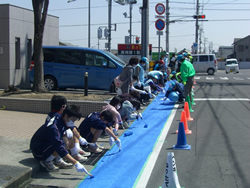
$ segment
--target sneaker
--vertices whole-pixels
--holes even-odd
[[[84,157],[78,153],[79,154],[77,154],[71,157],[73,157],[73,158],[81,163],[85,162],[85,160],[86,162],[88,158],[86,157]]]
[[[89,151],[95,153],[100,153],[103,151],[97,146],[94,147],[90,145],[89,144],[88,149]]]
[[[92,154],[89,152],[87,152],[81,149],[77,151],[79,152],[78,153],[83,156],[86,157],[90,156]]]
[[[102,150],[106,148],[104,146],[100,146],[100,145],[96,143],[96,146],[100,149]]]
[[[126,122],[128,121],[123,121],[123,127],[126,129],[130,128],[129,127],[128,123]]]
[[[58,167],[62,169],[72,169],[73,168],[73,164],[65,162],[62,158],[59,162],[55,162],[54,164]]]
[[[40,165],[45,168],[47,168],[45,169],[49,172],[58,172],[59,170],[59,169],[57,166],[56,168],[52,161],[47,162],[45,161],[39,161]]]

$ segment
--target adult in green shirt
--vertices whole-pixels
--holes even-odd
[[[193,64],[186,60],[185,59],[182,55],[178,55],[177,60],[181,62],[180,70],[181,74],[181,76],[184,86],[184,94],[185,100],[188,95],[190,99],[191,104],[193,102],[192,99],[191,95],[191,91],[194,81],[195,70],[193,66]]]

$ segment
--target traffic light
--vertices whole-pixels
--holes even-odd
[[[109,36],[109,29],[107,28],[104,29],[104,34],[105,38],[108,38]]]
[[[98,39],[101,39],[102,37],[102,28],[99,27],[98,30]]]
[[[193,18],[195,19],[199,18],[197,19],[205,19],[205,15],[194,15]]]
[[[138,44],[140,41],[139,37],[136,37],[136,43]]]

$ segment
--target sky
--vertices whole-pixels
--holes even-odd
[[[201,39],[201,50],[204,51],[204,46],[207,53],[211,50],[218,51],[219,46],[231,46],[235,38],[243,38],[250,35],[250,0],[199,0],[200,10],[200,14],[206,15],[205,21],[200,21],[198,25],[202,28]],[[50,0],[48,14],[59,17],[59,41],[83,47],[88,47],[88,0],[78,0],[68,3],[67,0]],[[179,51],[185,48],[190,51],[192,45],[195,41],[195,20],[191,17],[196,14],[196,6],[197,0],[169,0],[170,15],[169,20],[171,21],[178,20],[169,24],[169,52]],[[90,47],[104,49],[108,40],[99,40],[99,46],[98,44],[97,31],[99,27],[108,27],[108,0],[91,0],[90,5],[90,20],[91,24],[90,29]],[[129,36],[130,19],[123,16],[124,11],[129,17],[129,5],[119,5],[112,0],[112,13],[111,23],[117,25],[116,31],[112,31],[111,36],[111,49],[117,49],[117,44],[125,44],[125,36]],[[153,51],[157,51],[156,47],[158,47],[159,43],[158,35],[156,34],[157,30],[155,26],[156,14],[155,7],[157,3],[163,3],[166,7],[166,1],[154,0],[149,0],[149,42],[153,47]],[[132,17],[132,35],[141,37],[141,17],[140,10],[143,0],[137,0],[137,4],[133,4]],[[0,0],[0,4],[9,4],[33,10],[32,4],[32,0]],[[165,34],[160,37],[160,46],[166,51],[166,39]],[[133,42],[136,43],[134,38]]]

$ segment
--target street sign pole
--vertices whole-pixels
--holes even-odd
[[[158,60],[160,60],[160,35],[158,35]]]
[[[158,60],[160,60],[160,35],[163,35],[162,29],[163,30],[165,26],[165,22],[161,19],[158,19],[157,21],[156,19],[155,26],[158,31],[157,30],[158,40]],[[158,3],[155,7],[155,10],[158,15],[157,14],[156,18],[162,17],[160,16],[163,15],[165,11],[165,7],[162,3]],[[164,16],[163,17],[164,19]]]

